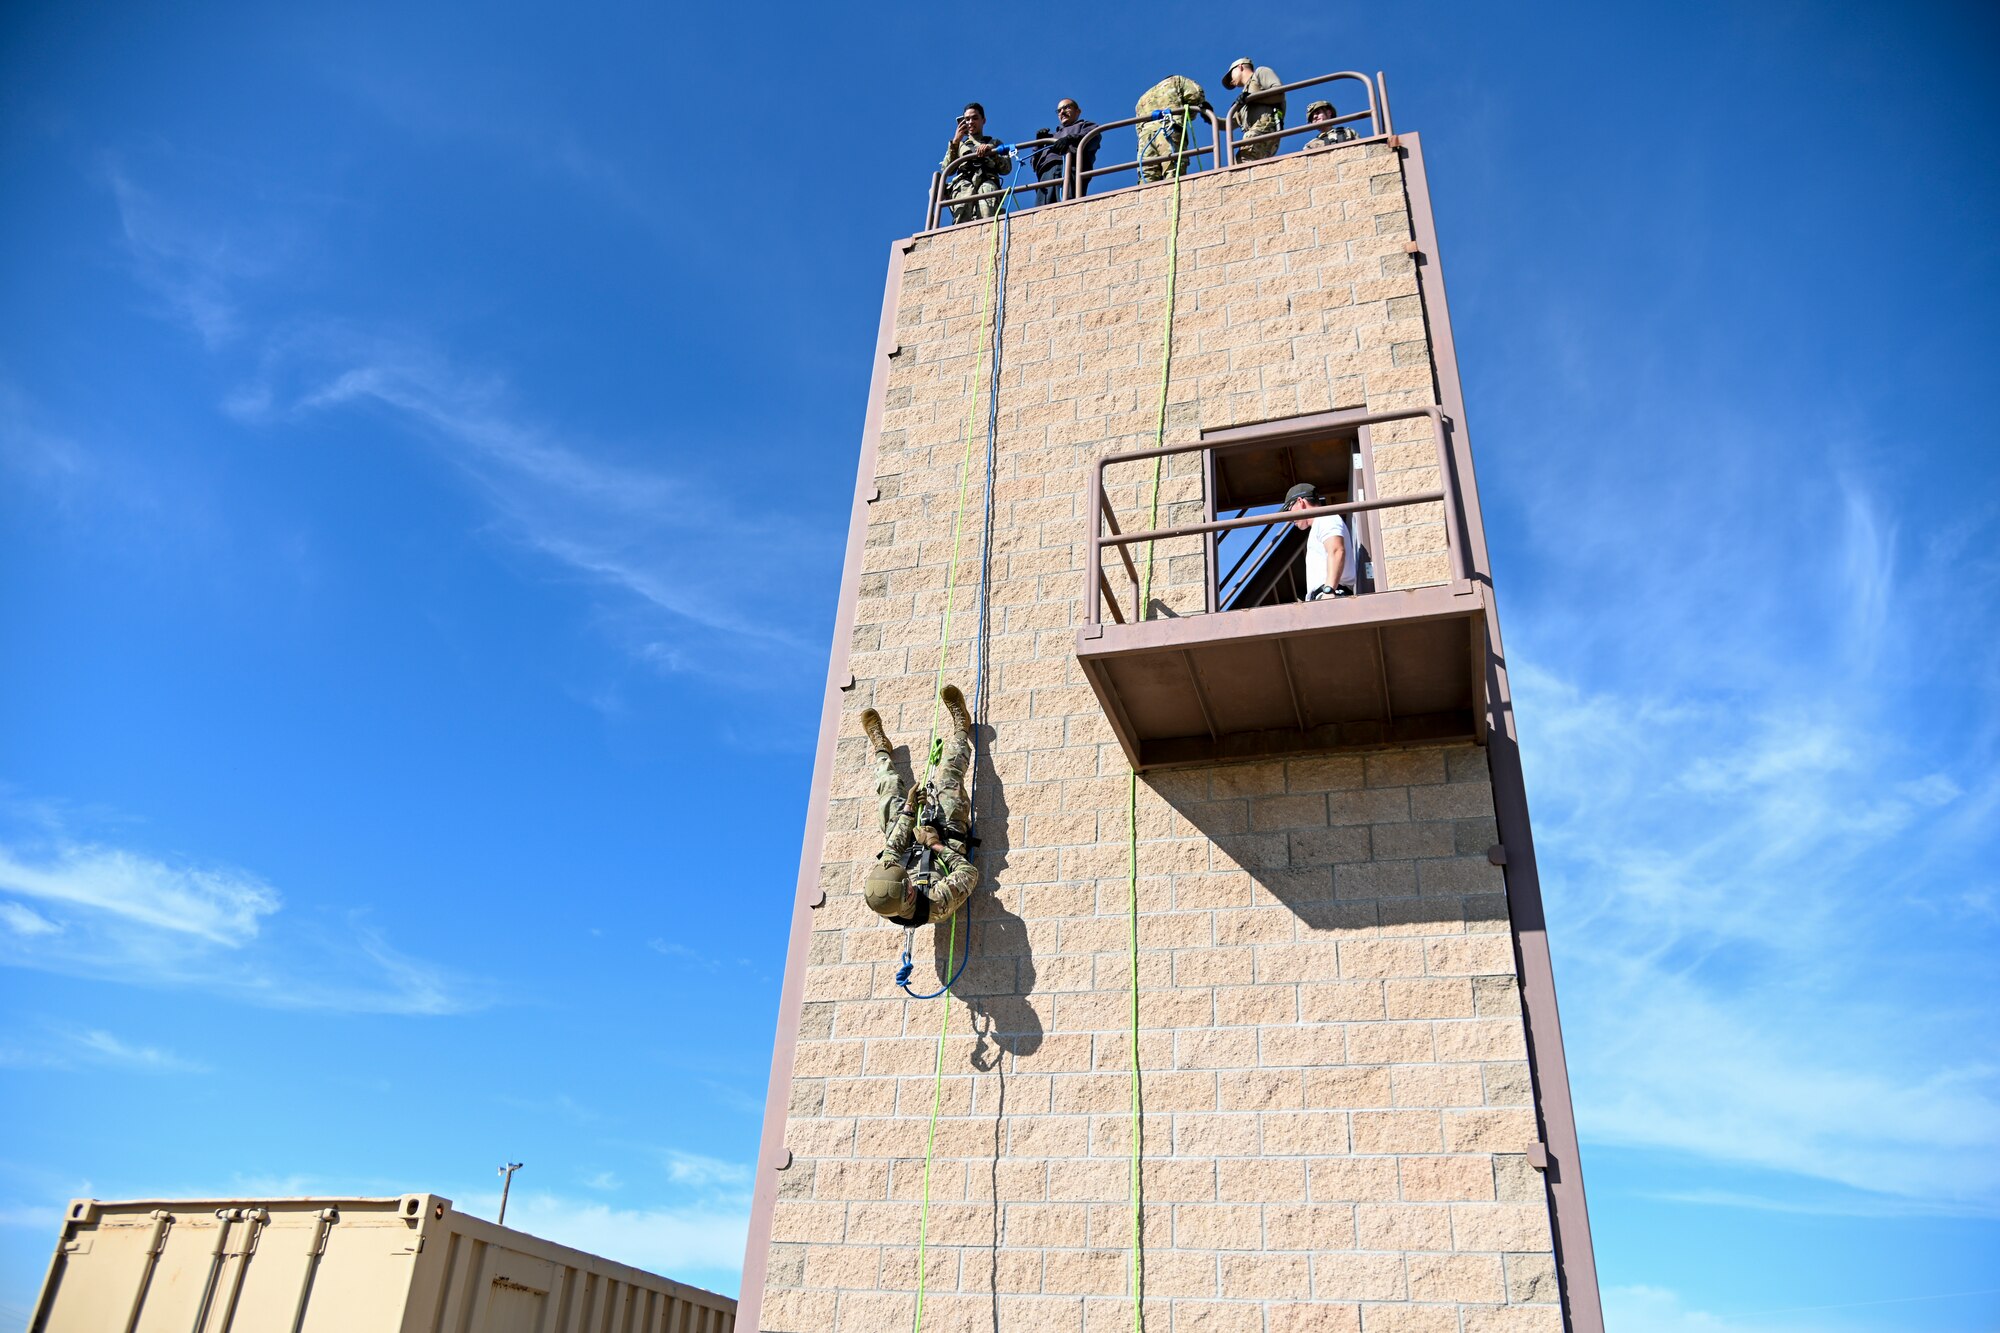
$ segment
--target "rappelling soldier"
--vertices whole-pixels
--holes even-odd
[[[893,762],[893,748],[876,709],[863,709],[859,722],[875,753],[876,793],[884,848],[864,879],[864,895],[871,910],[905,927],[949,920],[980,881],[970,848],[970,807],[965,778],[972,754],[972,721],[962,693],[949,684],[938,695],[948,716],[948,731],[940,739],[940,756],[933,780],[905,788]]]
[[[1171,170],[1184,175],[1188,169],[1188,159],[1183,152],[1191,139],[1190,122],[1196,112],[1209,109],[1205,93],[1198,83],[1183,76],[1169,76],[1148,90],[1136,103],[1134,115],[1143,118],[1135,127],[1138,140],[1139,176],[1142,182],[1163,181]]]
[[[980,102],[966,103],[941,163],[944,201],[949,206],[954,224],[996,216],[1002,201],[998,196],[975,200],[966,197],[999,190],[1006,175],[1013,170],[1013,160],[999,140],[984,134],[985,114]]]

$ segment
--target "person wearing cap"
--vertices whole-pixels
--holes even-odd
[[[955,224],[996,216],[1001,200],[997,195],[979,200],[967,197],[999,190],[1006,175],[1013,169],[1012,158],[997,139],[984,134],[985,114],[980,102],[967,102],[956,124],[955,132],[940,165],[944,174],[943,197],[950,209]]]
[[[1183,176],[1188,170],[1189,123],[1196,112],[1210,109],[1203,88],[1192,79],[1176,75],[1164,79],[1145,92],[1135,106],[1136,127],[1139,155],[1139,177],[1142,182],[1165,180],[1170,170]]]
[[[1229,113],[1228,124],[1244,138],[1279,132],[1285,127],[1286,95],[1277,91],[1283,83],[1270,67],[1256,66],[1248,56],[1237,59],[1225,72],[1223,87],[1241,90]],[[1261,142],[1241,143],[1235,153],[1235,161],[1252,161],[1272,157],[1278,150],[1279,140],[1268,140]]]
[[[1307,601],[1350,595],[1355,591],[1358,565],[1355,544],[1341,515],[1334,514],[1293,521],[1294,527],[1307,532],[1306,562]],[[1286,494],[1283,509],[1287,511],[1312,509],[1323,503],[1314,484],[1303,482],[1293,486]]]
[[[1096,128],[1095,123],[1082,118],[1079,105],[1074,99],[1066,97],[1060,100],[1056,109],[1057,129],[1038,128],[1035,138],[1053,141],[1034,150],[1029,162],[1039,182],[1058,182],[1065,176],[1068,160],[1080,153],[1077,168],[1079,173],[1093,169],[1099,142],[1090,132]],[[1038,203],[1053,203],[1060,197],[1062,188],[1059,184],[1037,185]],[[1088,193],[1089,181],[1079,181],[1075,197]]]
[[[1325,148],[1356,140],[1359,136],[1350,126],[1333,124],[1337,113],[1332,103],[1324,100],[1314,101],[1307,109],[1308,125],[1323,125],[1322,129],[1316,134],[1307,139],[1302,148],[1309,150]]]

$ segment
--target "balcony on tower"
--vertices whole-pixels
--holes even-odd
[[[1133,767],[1141,769],[1425,741],[1486,738],[1486,587],[1468,560],[1467,507],[1442,410],[1429,406],[1382,412],[1334,412],[1203,433],[1197,444],[1108,455],[1091,472],[1084,623],[1075,640],[1080,664]],[[1304,521],[1339,514],[1357,554],[1352,593],[1308,599]],[[1282,512],[1286,492],[1304,481],[1321,497],[1310,510]]]

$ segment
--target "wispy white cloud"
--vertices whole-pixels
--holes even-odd
[[[1607,1328],[1617,1329],[1621,1333],[1729,1333],[1740,1328],[1703,1311],[1688,1309],[1675,1292],[1654,1286],[1635,1284],[1606,1287],[1602,1292]]]
[[[131,1043],[103,1029],[51,1026],[37,1036],[20,1031],[16,1032],[0,1045],[0,1067],[23,1069],[51,1069],[110,1068],[133,1072],[170,1073],[207,1073],[207,1067],[160,1047]]]
[[[59,934],[62,929],[61,925],[39,914],[25,905],[14,902],[0,902],[0,926],[17,935],[31,937]]]
[[[762,679],[773,654],[804,663],[819,660],[824,646],[784,613],[802,590],[784,572],[810,556],[800,545],[817,539],[751,517],[752,494],[722,462],[742,457],[742,442],[703,440],[681,449],[671,470],[657,460],[674,442],[622,449],[544,420],[517,402],[504,375],[476,369],[422,333],[354,323],[337,315],[295,311],[281,318],[260,313],[298,246],[283,242],[252,246],[155,198],[120,168],[107,172],[134,275],[162,299],[166,317],[195,331],[236,385],[221,399],[220,410],[245,425],[274,431],[311,417],[364,412],[389,422],[448,461],[489,507],[493,532],[539,557],[543,570],[593,592],[609,627],[632,657],[663,671],[692,673],[731,683]]]
[[[73,439],[45,424],[33,411],[27,395],[13,385],[0,380],[0,462],[16,473],[60,494],[95,471],[87,452]]]
[[[480,1007],[487,1002],[486,985],[397,950],[362,916],[352,914],[332,924],[310,918],[273,929],[281,921],[282,895],[261,877],[237,867],[166,859],[145,851],[71,839],[60,830],[40,827],[0,841],[0,888],[36,903],[0,902],[0,964],[126,984],[200,990],[274,1007],[436,1015]]]
[[[635,655],[665,670],[699,670],[718,665],[729,675],[752,654],[815,654],[819,648],[768,611],[771,595],[782,588],[777,562],[785,556],[742,511],[735,494],[582,451],[553,428],[534,423],[511,404],[505,385],[495,377],[466,375],[432,350],[405,340],[387,340],[324,329],[290,344],[300,358],[291,368],[303,384],[289,401],[267,386],[240,395],[240,401],[268,402],[263,419],[342,410],[385,411],[422,439],[435,443],[488,500],[504,533],[587,584],[617,592],[660,617],[656,630],[633,643]]]
[[[721,1187],[741,1188],[748,1185],[750,1177],[749,1168],[742,1163],[726,1161],[707,1156],[669,1149],[665,1161],[668,1179],[676,1184],[694,1188],[709,1189]]]
[[[216,225],[199,223],[138,185],[119,162],[111,159],[103,166],[102,177],[115,202],[126,251],[134,277],[160,300],[168,317],[190,329],[211,349],[240,337],[245,327],[238,293],[239,285],[270,275],[288,247],[271,247],[269,229],[259,230],[256,240]]]
[[[194,936],[218,944],[236,947],[256,937],[260,920],[280,908],[278,894],[256,877],[231,869],[169,864],[120,849],[62,843],[40,858],[29,858],[0,844],[0,888],[25,896],[90,909],[163,931]]]
[[[506,1225],[556,1242],[654,1272],[733,1293],[743,1256],[749,1216],[747,1199],[699,1199],[680,1205],[649,1208],[617,1208],[599,1201],[517,1188],[510,1197]],[[473,1207],[492,1214],[498,1207],[498,1192],[467,1200]]]
[[[1706,1162],[1781,1172],[1808,1183],[1792,1202],[1824,1212],[2000,1213],[2000,1050],[1990,976],[2000,767],[2000,621],[1992,614],[1994,514],[1972,514],[1952,540],[1913,540],[1893,498],[1855,482],[1836,429],[1796,432],[1811,448],[1793,448],[1783,430],[1711,408],[1689,422],[1680,389],[1652,396],[1583,353],[1579,398],[1615,380],[1630,405],[1595,404],[1592,423],[1557,430],[1513,474],[1552,582],[1509,600],[1510,645],[1544,890],[1549,900],[1580,1126],[1588,1140],[1668,1149]],[[1698,439],[1700,468],[1633,469],[1630,458],[1668,456]],[[1651,1327],[1708,1327],[1700,1313],[1653,1310]],[[1599,447],[1614,432],[1629,449]]]
[[[657,938],[647,940],[647,948],[660,955],[680,961],[683,965],[695,967],[710,973],[718,972],[722,966],[721,960],[680,943]]]

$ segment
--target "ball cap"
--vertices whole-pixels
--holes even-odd
[[[1223,78],[1223,87],[1231,87],[1231,80],[1236,70],[1240,68],[1251,68],[1254,72],[1254,64],[1250,58],[1246,56],[1237,59],[1228,67]]]
[[[1318,489],[1310,482],[1301,482],[1291,487],[1286,494],[1284,504],[1288,506],[1297,500],[1303,498],[1308,499],[1315,498]]]

